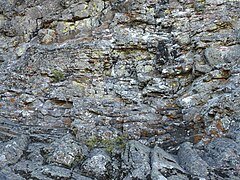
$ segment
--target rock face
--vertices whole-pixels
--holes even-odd
[[[178,155],[180,163],[181,166],[183,167],[192,174],[199,176],[205,177],[209,174],[208,169],[208,164],[204,161],[201,158],[195,150],[191,147],[190,143],[186,142],[181,145],[179,151],[178,150]]]
[[[0,161],[0,179],[153,179],[189,179],[194,178],[217,179],[239,179],[240,162],[240,77],[240,1],[183,0],[15,0],[0,1]]]
[[[90,153],[90,157],[84,161],[81,167],[82,172],[92,176],[93,177],[98,177],[98,179],[110,179],[111,176],[113,176],[109,173],[111,169],[110,170],[111,164],[111,157],[103,150],[99,149],[95,149]]]

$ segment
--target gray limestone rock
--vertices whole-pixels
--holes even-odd
[[[47,161],[52,163],[56,163],[65,165],[69,167],[70,167],[75,163],[76,163],[81,160],[84,156],[84,154],[83,149],[79,143],[75,141],[73,137],[69,134],[54,142],[50,145],[50,147],[45,148],[45,152],[46,150],[48,153],[48,157]]]
[[[185,174],[185,170],[180,167],[175,159],[168,153],[159,147],[156,146],[152,149],[151,154],[151,177],[153,180],[162,179],[168,179],[170,176],[175,174],[175,173],[180,174],[175,176],[177,177],[181,176],[181,172],[183,174]]]
[[[196,150],[192,148],[191,144],[188,142],[181,144],[180,148],[178,152],[178,157],[180,165],[187,171],[192,174],[201,177],[207,177],[209,173],[208,166],[208,165],[198,154]]]
[[[111,157],[107,154],[105,150],[101,149],[95,149],[89,154],[89,158],[86,159],[82,164],[80,168],[82,173],[86,174],[87,176],[96,178],[101,179],[109,179],[112,175],[110,174],[111,170]]]
[[[188,179],[203,176],[207,179],[237,179],[238,158],[240,102],[239,98],[240,72],[240,47],[239,18],[240,7],[238,1],[224,1],[160,0],[5,0],[0,2],[0,148],[1,178],[24,179],[85,179],[89,177],[94,179]],[[131,138],[124,150],[122,142],[114,142],[116,152],[108,154],[102,150],[93,150],[89,156],[84,144],[92,137],[111,140],[121,135],[126,136],[125,144]],[[181,143],[179,154],[181,168],[171,154],[176,153]],[[211,171],[200,157],[200,154],[211,165]],[[197,144],[196,150],[185,141],[190,141]],[[100,141],[92,147],[102,148]],[[24,134],[28,135],[30,139],[20,136]],[[161,146],[164,151],[156,146]],[[223,137],[232,139],[221,139]],[[221,145],[226,149],[221,149]],[[221,162],[224,167],[220,167]]]
[[[0,179],[4,180],[8,180],[7,176],[3,173],[1,171],[0,174]]]
[[[219,138],[214,140],[206,146],[205,159],[208,164],[214,167],[220,167],[218,168],[225,167],[231,167],[235,168],[239,167],[240,157],[240,146],[236,142],[231,139],[227,138]]]
[[[150,164],[150,148],[149,148],[146,146],[137,141],[133,141],[135,140],[131,141],[127,144],[122,156],[123,163],[121,168],[126,169],[126,172],[129,172],[127,176],[123,179],[130,179],[134,178],[143,179],[148,179],[146,178],[150,176],[151,167]]]
[[[36,169],[31,173],[31,177],[33,178],[50,180],[51,179],[71,179],[72,174],[71,170],[62,167],[51,165],[44,165],[46,166],[42,166]]]
[[[168,176],[168,180],[187,180],[190,178],[184,175],[173,175],[169,177]]]
[[[31,143],[30,145],[29,143],[28,149],[26,151],[28,155],[27,154],[27,159],[28,159],[35,163],[36,164],[40,164],[40,165],[44,163],[45,160],[42,154],[42,150],[48,145],[41,143]]]
[[[27,145],[28,147],[28,142],[29,140],[27,136],[22,136],[15,138],[5,143],[0,144],[0,149],[1,153],[0,158],[0,167],[2,168],[7,165],[9,165],[15,163],[24,155],[24,150],[25,152]]]
[[[73,173],[72,176],[73,179],[76,180],[92,180],[92,178],[88,177],[75,173]]]
[[[13,171],[12,172],[11,168],[8,167],[6,168],[1,169],[0,174],[0,176],[1,180],[24,180],[26,179],[17,174]]]
[[[220,66],[223,64],[230,63],[232,64],[239,63],[239,59],[240,55],[239,52],[240,46],[238,45],[234,46],[231,46],[227,47],[225,46],[211,47],[205,50],[205,55],[206,59],[209,64],[209,65],[214,66]]]

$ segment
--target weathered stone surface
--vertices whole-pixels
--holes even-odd
[[[185,171],[180,167],[175,159],[169,154],[162,149],[156,146],[152,149],[151,156],[151,169],[152,167],[151,173],[151,177],[153,180],[162,179],[174,178],[174,177],[170,175],[179,174],[175,176],[175,178],[179,177],[180,179],[181,175],[183,177],[180,173],[185,174]]]
[[[66,135],[58,141],[53,142],[48,148],[45,148],[45,151],[47,151],[49,156],[47,160],[48,161],[52,163],[57,163],[65,165],[70,167],[75,163],[81,160],[83,157],[84,156],[83,151],[81,145],[80,145],[75,141],[71,135]]]
[[[196,150],[192,149],[191,144],[187,142],[182,144],[181,144],[180,148],[178,152],[179,161],[181,166],[185,168],[187,171],[194,175],[202,177],[207,177],[209,172],[208,169],[208,165],[198,154]]]
[[[235,168],[239,167],[240,157],[239,150],[240,146],[234,141],[230,139],[226,138],[219,138],[215,140],[208,144],[206,154],[206,160],[211,166],[222,167],[235,167]]]
[[[40,165],[44,163],[45,160],[43,156],[42,151],[47,145],[46,145],[43,143],[31,143],[30,145],[29,143],[28,150],[27,148],[26,152],[28,155],[27,154],[27,159],[31,160],[31,161],[35,163],[33,164],[40,164]]]
[[[236,63],[239,64],[239,59],[240,55],[238,50],[240,49],[239,45],[234,45],[236,46],[229,46],[211,47],[206,49],[205,51],[205,55],[206,59],[209,64],[210,65],[214,67],[218,66],[219,67],[224,64],[229,64],[227,63],[234,64]]]
[[[129,174],[123,179],[135,179],[133,178],[142,179],[148,179],[146,178],[150,176],[150,169],[151,171],[150,162],[150,148],[149,148],[137,141],[130,141],[127,145],[124,152],[123,153],[122,157],[123,161],[122,167],[120,168],[126,169]]]
[[[42,179],[58,179],[56,178],[63,179],[71,179],[71,170],[64,168],[56,166],[50,165],[45,165],[47,166],[43,166],[38,168],[34,171],[33,171],[31,175],[33,178]]]
[[[26,179],[20,176],[21,175],[16,174],[9,168],[3,168],[5,169],[1,169],[0,174],[0,178],[4,180],[23,180]]]
[[[0,162],[1,169],[2,168],[7,165],[10,165],[17,162],[21,157],[24,153],[24,151],[26,148],[28,144],[28,137],[26,136],[20,136],[22,137],[15,138],[10,141],[9,141],[5,143],[0,144],[0,149],[1,153],[0,160],[1,164]]]
[[[7,176],[3,173],[1,171],[0,175],[0,179],[5,180],[7,180]]]
[[[226,1],[216,0],[198,1],[114,0],[6,0],[0,2],[0,145],[3,152],[1,165],[3,176],[30,179],[82,178],[80,166],[86,162],[84,172],[93,178],[130,179],[134,177],[142,179],[152,178],[181,179],[200,177],[196,163],[192,165],[190,160],[180,168],[178,164],[167,152],[176,154],[181,143],[188,141],[197,145],[190,148],[185,147],[193,156],[210,157],[218,152],[211,150],[219,137],[232,138],[222,146],[235,146],[240,143],[239,129],[240,103],[239,95],[240,75],[239,59],[240,45],[239,21],[240,15],[239,1]],[[117,140],[126,137],[121,146],[128,141],[127,149],[121,148],[109,154],[99,152],[99,162],[105,164],[101,167],[96,165],[94,171],[88,168],[93,167],[91,158],[94,154],[89,155],[84,145],[91,139],[97,139],[101,141],[91,146],[101,148],[110,148],[100,143],[104,140]],[[237,166],[230,169],[224,168],[222,177],[220,166],[210,165],[209,175],[201,168],[206,179],[237,178]],[[29,140],[16,147],[13,142],[22,135],[29,135]],[[230,157],[232,163],[238,160],[238,151]],[[10,153],[16,153],[16,156],[9,157]],[[105,168],[104,173],[100,173],[100,168]],[[181,168],[185,168],[191,173],[184,172]],[[118,146],[119,140],[111,144]],[[156,147],[152,149],[156,145],[164,149],[164,151]],[[135,146],[140,152],[140,156],[134,148]],[[9,151],[8,146],[16,150]],[[7,163],[5,156],[9,159]],[[72,170],[69,176],[70,167]]]
[[[81,171],[87,175],[91,177],[94,177],[100,179],[111,179],[109,178],[113,175],[110,174],[111,162],[111,158],[104,150],[100,149],[95,149],[90,153],[89,157],[90,156],[87,160],[85,160],[81,166]]]

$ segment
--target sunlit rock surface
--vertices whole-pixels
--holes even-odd
[[[240,46],[240,1],[183,0],[51,0],[0,0],[0,151],[0,179],[130,179],[189,179],[194,178],[217,179],[239,179],[240,159]]]

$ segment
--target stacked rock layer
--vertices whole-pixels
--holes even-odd
[[[239,179],[240,159],[240,77],[240,1],[184,0],[46,0],[6,0],[0,2],[0,148],[0,179],[144,179],[189,179],[193,178],[228,179]]]

